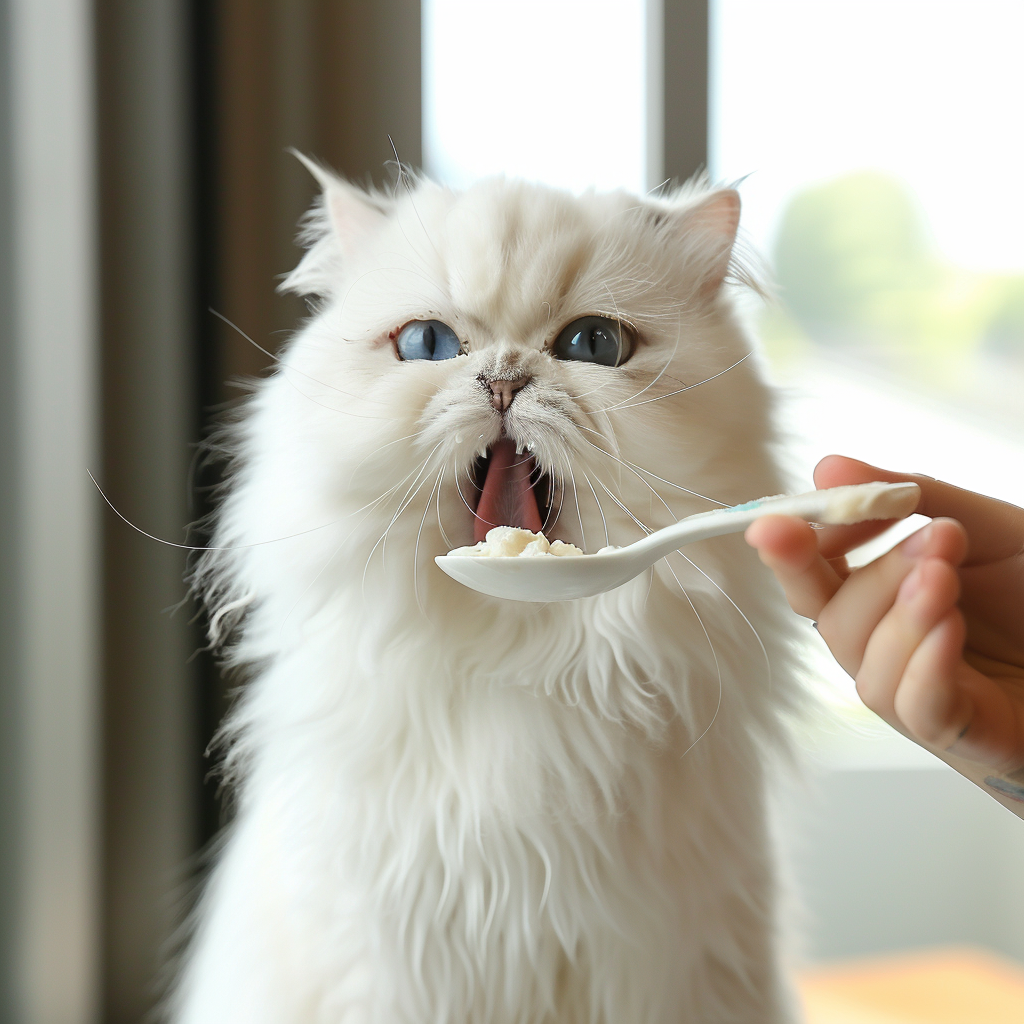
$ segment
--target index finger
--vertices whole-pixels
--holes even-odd
[[[1011,504],[922,475],[893,472],[842,456],[832,455],[820,461],[814,472],[815,485],[820,488],[873,481],[917,483],[921,489],[921,500],[915,512],[932,518],[947,517],[956,519],[964,525],[968,536],[968,551],[964,565],[1001,560],[1024,551],[1024,510]],[[851,527],[827,527],[819,533],[819,547],[826,558],[849,550],[887,528],[892,523],[866,523]]]

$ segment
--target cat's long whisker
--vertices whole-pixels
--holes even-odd
[[[701,381],[669,393],[637,403],[623,406],[620,408],[627,409],[631,409],[665,399],[711,382],[743,363],[752,353],[748,352],[738,360],[718,373]]]
[[[680,551],[674,552],[679,555],[711,583],[722,595],[730,604],[741,617],[753,634],[760,648],[765,661],[768,675],[768,688],[770,693],[772,688],[772,672],[770,660],[766,647],[760,635],[748,617],[738,605],[731,597],[715,580],[688,557]],[[672,518],[677,518],[675,511],[671,508],[660,494],[650,485],[640,477],[638,477],[658,499]],[[690,600],[689,595],[685,592],[680,582],[680,587],[689,602]],[[643,529],[643,525],[633,516],[635,522]],[[675,572],[668,566],[674,577],[676,576]],[[622,506],[627,513],[631,515],[628,510]],[[675,578],[679,582],[678,577]]]
[[[662,505],[667,511],[669,515],[669,523],[678,520],[679,516],[667,503],[663,497],[644,479],[634,472],[633,475],[637,477],[640,481]],[[597,477],[598,481],[607,492],[609,489],[608,487],[595,472],[595,476]],[[592,445],[604,454],[609,454],[602,449]],[[634,517],[634,521],[641,525],[638,521]],[[627,466],[625,467],[628,469],[631,467]],[[630,514],[627,509],[627,514]],[[613,501],[615,499],[613,494]]]
[[[621,501],[595,471],[595,478],[597,482],[619,508],[634,522],[645,536],[653,532],[653,528],[643,522]]]
[[[379,496],[360,508],[355,510],[350,515],[356,514],[364,509],[368,509],[386,499],[395,493],[409,478],[423,470],[414,468],[407,473],[402,479],[383,492]]]
[[[478,520],[484,523],[489,527],[493,527],[499,525],[483,518],[479,515],[477,510],[472,507],[467,500],[461,490],[461,486],[459,482],[458,474],[456,471],[455,480],[459,495],[467,509],[471,514],[474,520]],[[519,465],[519,462],[514,465]]]
[[[445,439],[441,439],[427,454],[418,469],[411,470],[403,479],[402,483],[411,476],[415,475],[413,482],[399,503],[400,507],[395,514],[395,518],[400,515],[406,504],[409,497],[421,475],[426,472],[429,466],[430,460],[440,447],[445,443]],[[392,522],[396,521],[393,517]]]
[[[427,478],[419,480],[427,470],[432,456],[444,442],[443,438],[426,457],[421,467],[416,473],[413,483],[401,500],[398,508],[382,534],[369,552],[363,574],[363,584],[365,593],[365,578],[370,562],[377,547],[383,544],[382,553],[382,563],[385,559],[386,539],[392,527],[421,489]]]
[[[721,706],[723,694],[723,679],[718,656],[709,632],[693,602],[672,566],[666,560],[665,564],[694,613],[708,642],[715,665],[718,682],[718,695],[716,708],[711,720],[701,733],[682,754],[681,758],[686,756],[701,739],[705,736],[715,723]],[[607,487],[598,476],[597,481],[606,491],[612,499],[636,524],[647,535],[653,531],[640,521]]]
[[[722,501],[692,490],[662,477],[643,467],[633,463],[625,459],[626,465],[647,475],[669,486],[674,488],[724,507],[728,507],[728,503]]]
[[[382,546],[382,564],[386,564],[386,553],[387,539],[391,529],[415,498],[425,484],[429,476],[428,469],[430,455],[428,457],[410,487],[411,494],[407,491],[408,498],[404,498],[385,530],[381,538]]]
[[[587,550],[585,529],[580,508],[578,490],[570,461],[566,459],[566,465],[569,471],[573,487],[575,503],[581,531],[581,538],[583,550]]]
[[[767,650],[760,635],[748,617],[728,593],[706,572],[681,551],[673,552],[679,555],[714,586],[730,604],[741,617],[753,634],[760,648],[765,661],[768,675],[768,688],[770,693],[772,688],[772,672],[770,660]],[[648,488],[661,502],[671,517],[676,518],[675,513],[660,494],[647,483]],[[690,595],[686,594],[688,602]]]
[[[661,495],[657,494],[657,489],[653,487],[641,476],[635,473],[634,474],[649,491],[665,508],[669,515],[669,521],[671,522],[679,518],[678,514]]]
[[[161,538],[146,531],[134,524],[121,513],[105,493],[90,470],[86,469],[87,474],[95,486],[101,497],[114,514],[133,530],[148,539],[165,546],[180,550],[197,552],[230,551],[247,549],[276,543],[280,543],[329,528],[343,521],[344,517],[293,534],[261,541],[235,545],[208,546],[190,545],[174,542]]]
[[[638,392],[621,402],[611,406],[607,407],[601,411],[606,414],[619,408],[626,407],[631,408],[630,403],[656,385],[657,383],[667,371],[675,358],[679,345],[681,334],[681,326],[677,328],[675,342],[671,353],[659,373],[643,388]]]
[[[336,414],[350,416],[357,418],[380,420],[388,418],[382,415],[379,416],[336,407],[320,401],[298,386],[289,374],[296,371],[292,368],[281,367],[280,371],[283,377],[296,392],[316,406]]]
[[[218,311],[212,307],[208,307],[207,311],[219,319],[237,333],[247,342],[269,358],[275,363],[280,363],[280,357],[261,346],[257,343],[236,324]]]
[[[418,555],[422,532],[435,492],[439,494],[444,472],[446,467],[442,464],[426,502],[417,532],[413,558],[413,590],[417,605],[421,613],[427,618],[427,614],[420,597],[418,582]]]
[[[607,521],[600,501],[594,488],[589,476],[585,471],[581,469],[595,499],[602,521],[606,547],[610,545],[609,535]]]
[[[728,503],[710,497],[663,478],[652,472],[619,457],[584,438],[585,441],[598,451],[618,462],[642,480],[638,472],[644,473],[665,484],[723,507],[728,507]],[[590,428],[584,426],[580,428],[595,434],[603,439],[607,440],[606,436]],[[647,481],[642,481],[649,486]]]
[[[582,423],[576,425],[581,429],[594,434],[606,442],[611,450],[611,454],[619,455],[621,451],[612,418],[605,414],[599,414],[604,427],[606,428],[606,433]]]
[[[571,478],[571,459],[569,451],[565,443],[563,442],[558,444],[560,458],[558,463],[559,481],[559,508],[552,526],[553,529],[564,504],[567,493],[566,476],[567,469]],[[575,481],[573,480],[574,491],[575,489]],[[579,508],[577,498],[577,509]]]
[[[453,546],[447,535],[442,523],[440,506],[441,488],[439,485],[437,492],[436,504],[437,512],[437,519],[439,530],[448,550],[450,550]],[[457,469],[454,457],[452,463],[457,480]]]
[[[615,495],[599,477],[597,477],[597,482],[606,492],[612,500],[641,530],[645,535],[649,534],[653,531],[640,521]]]
[[[456,470],[455,479],[456,486],[461,499],[474,518],[477,518],[476,513],[463,494],[459,480],[458,472]]]
[[[578,401],[598,392],[611,384],[616,382],[610,376],[597,386],[586,392],[578,394],[573,394],[566,392],[566,397],[574,401]]]
[[[709,632],[693,601],[679,579],[675,571],[666,559],[666,565],[679,587],[681,592],[692,610],[708,642],[715,666],[717,675],[718,689],[717,701],[715,710],[710,721],[701,733],[697,736],[680,756],[680,760],[689,754],[693,749],[707,734],[713,726],[721,708],[724,687],[721,668],[717,653]]]
[[[388,133],[387,137],[395,158],[395,163],[398,174],[398,180],[393,191],[397,192],[400,187],[404,186],[407,191],[411,191],[411,184],[407,179],[404,165],[400,159],[396,146],[390,133]]]
[[[680,550],[674,553],[679,555],[716,588],[742,618],[755,638],[761,650],[765,662],[768,679],[768,691],[771,692],[773,687],[771,661],[765,645],[759,633],[749,618],[730,595],[722,587],[719,583],[689,557]]]
[[[413,198],[413,189],[410,183],[406,182],[406,193],[410,204],[423,232],[424,236],[431,246],[439,262],[443,265],[444,261],[422,219]],[[388,139],[393,151],[399,169],[400,179],[400,185],[405,179],[404,168],[398,155],[397,149],[389,133]],[[417,252],[416,248],[406,234],[403,226],[402,231],[411,248]]]
[[[371,549],[365,562],[362,576],[361,591],[364,601],[366,596],[365,589],[366,575],[374,553],[378,546],[384,545],[382,549],[382,566],[386,566],[385,554],[386,540],[392,527],[421,489],[426,481],[425,477],[409,497],[408,501],[404,501],[390,521],[381,535]],[[417,475],[417,480],[426,467],[424,465]]]
[[[658,497],[664,505],[664,500],[652,486],[648,481],[643,478],[627,461],[621,459],[585,438],[583,440],[595,450],[610,458],[629,472],[634,476]],[[674,517],[678,518],[673,510],[669,511]],[[699,497],[704,497],[701,495],[695,495]]]
[[[561,501],[560,486],[560,478],[556,476],[554,466],[549,473],[550,485],[549,483],[548,506],[544,521],[541,528],[541,532],[546,533],[549,529],[553,529],[558,517],[560,501]],[[552,512],[555,517],[552,522]]]
[[[385,449],[401,442],[415,439],[421,436],[426,432],[426,427],[413,433],[378,446],[360,460],[354,468],[349,476],[348,487],[351,488],[356,474],[367,461],[374,456]]]
[[[554,492],[549,503],[548,517],[554,509],[554,517],[549,526],[546,522],[542,532],[553,529],[557,524],[561,511],[563,503],[565,490],[565,480],[564,471],[559,469],[557,480],[557,500]],[[556,483],[554,475],[552,475],[552,480],[553,490]]]
[[[297,373],[315,383],[352,399],[364,401],[374,401],[384,406],[386,402],[352,394],[314,377],[295,367],[285,365],[279,356],[262,347],[257,343],[236,324],[212,307],[208,307],[208,311],[238,333],[241,337],[274,362],[279,368],[290,385],[301,395],[322,408],[342,414],[372,419],[381,419],[386,417],[362,414],[325,405],[300,389],[288,375],[292,373]]]
[[[413,198],[412,190],[409,190],[408,199],[410,204],[423,232],[424,237],[432,248],[439,264],[443,265],[444,261],[423,221],[418,209]],[[400,221],[402,233],[412,249],[422,258],[422,256],[405,231],[404,224]]]

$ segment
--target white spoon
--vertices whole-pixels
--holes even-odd
[[[915,511],[921,492],[915,483],[869,483],[819,490],[800,495],[768,497],[729,508],[692,515],[623,548],[589,555],[516,557],[483,557],[451,554],[435,557],[435,562],[449,576],[468,587],[489,596],[519,601],[548,602],[578,599],[611,590],[631,580],[666,555],[688,543],[743,531],[756,519],[768,514],[791,515],[819,524],[847,525],[867,520],[903,519]]]

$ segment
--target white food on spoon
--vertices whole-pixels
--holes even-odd
[[[461,547],[450,551],[449,555],[476,557],[512,557],[577,556],[585,554],[578,546],[558,540],[549,542],[542,532],[535,533],[526,529],[508,526],[496,526],[487,532],[485,539],[472,546]]]

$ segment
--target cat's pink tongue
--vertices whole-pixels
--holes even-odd
[[[514,443],[508,440],[501,440],[492,446],[491,453],[474,523],[474,542],[484,541],[487,531],[498,525],[512,526],[540,532],[542,523],[536,498],[529,479],[534,469],[533,456],[517,455]]]

